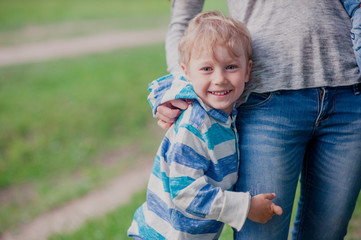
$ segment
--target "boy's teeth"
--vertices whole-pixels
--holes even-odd
[[[228,91],[220,92],[211,92],[212,94],[217,95],[224,95],[230,92],[230,90],[226,90]]]

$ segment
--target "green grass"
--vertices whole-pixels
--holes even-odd
[[[357,240],[361,239],[361,199],[361,195],[360,193],[356,204],[355,210],[351,219],[348,229],[348,233],[346,237],[345,236],[345,240]]]
[[[147,100],[147,86],[150,81],[165,74],[164,46],[155,46],[115,51],[110,53],[93,55],[74,59],[66,59],[12,67],[0,68],[0,191],[0,195],[6,191],[11,199],[0,203],[0,232],[87,192],[125,169],[136,159],[120,159],[113,164],[103,163],[99,160],[110,152],[136,143],[137,152],[149,152],[153,155],[158,142],[148,141],[155,138],[148,125],[155,125]]]
[[[145,18],[169,13],[170,3],[165,0],[154,1],[142,0],[134,0],[130,1],[122,0],[106,0],[102,1],[90,0],[65,0],[59,1],[37,0],[32,1],[20,0],[2,0],[0,3],[0,30],[4,30],[25,27],[31,25],[38,25],[62,22],[70,22],[99,19],[124,19],[124,17],[134,16],[145,17]]]

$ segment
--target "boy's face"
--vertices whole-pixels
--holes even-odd
[[[205,51],[195,54],[192,52],[191,58],[188,64],[181,64],[185,74],[186,79],[191,82],[197,95],[201,98],[204,103],[213,108],[222,110],[230,115],[231,113],[235,102],[241,95],[244,89],[245,82],[248,82],[250,71],[252,64],[251,60],[247,61],[243,55],[237,58],[232,57],[228,52],[226,48],[218,44],[214,49],[214,58],[210,52]]]

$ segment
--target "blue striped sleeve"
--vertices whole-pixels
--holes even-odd
[[[148,89],[150,93],[148,96],[148,101],[152,109],[153,115],[155,116],[157,109],[159,105],[172,100],[177,99],[195,99],[198,97],[195,93],[192,85],[188,82],[187,82],[185,78],[181,76],[174,77],[174,76],[170,74],[155,80],[149,84]]]
[[[214,200],[221,189],[219,187],[215,187],[210,184],[207,184],[201,189],[191,203],[186,210],[186,212],[190,213],[196,216],[203,218],[205,218],[209,212],[211,208],[211,206]]]
[[[172,85],[173,79],[174,81],[173,75],[169,74],[158,79],[149,84],[148,89],[150,93],[148,97],[148,100],[151,106],[153,114],[154,113],[155,114],[156,109],[162,102],[162,100],[164,96],[170,89]]]
[[[188,176],[184,176],[180,177],[173,177],[169,179],[171,194],[172,198],[175,198],[178,194],[181,191],[190,185],[195,181],[195,179]]]
[[[198,217],[206,218],[211,210],[212,204],[218,193],[221,189],[210,184],[204,179],[205,172],[219,170],[224,168],[223,164],[227,164],[227,161],[221,161],[219,166],[211,166],[217,163],[212,163],[208,157],[208,152],[209,150],[200,130],[189,124],[182,124],[177,135],[176,142],[172,144],[171,148],[168,152],[166,158],[170,171],[169,175],[170,193],[172,198],[177,205],[177,207],[183,211]],[[199,179],[195,179],[189,175],[193,168],[193,173],[198,172]],[[184,204],[189,202],[188,206]],[[214,177],[217,178],[216,174]],[[199,191],[198,193],[194,191]],[[181,201],[178,206],[179,201]]]
[[[190,218],[186,216],[180,211],[176,209],[169,209],[166,207],[166,203],[155,194],[150,191],[147,196],[148,208],[151,211],[156,214],[161,218],[166,221],[172,224],[175,230],[191,234],[202,234],[217,233],[222,226],[224,224],[215,220],[206,219],[202,220]],[[150,229],[151,230],[148,234],[155,235],[154,230]],[[148,238],[151,239],[163,239],[161,238]]]
[[[166,238],[164,237],[154,229],[150,226],[147,223],[145,219],[144,214],[142,210],[142,207],[138,208],[134,216],[134,220],[137,222],[138,226],[143,226],[139,228],[139,232],[140,236],[145,237],[148,239],[166,240]],[[131,234],[130,236],[132,237]]]

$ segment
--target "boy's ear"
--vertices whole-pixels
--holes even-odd
[[[180,65],[182,69],[184,72],[185,76],[189,75],[188,74],[186,66],[184,63],[181,63]]]
[[[247,71],[246,74],[246,81],[244,82],[248,82],[249,81],[250,73],[252,68],[252,64],[253,64],[252,60],[249,60],[248,65]]]

